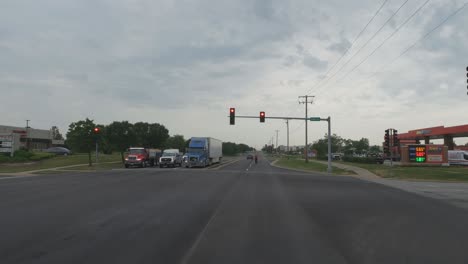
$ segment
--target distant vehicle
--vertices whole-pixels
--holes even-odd
[[[147,150],[149,154],[149,160],[150,166],[157,166],[159,164],[159,160],[162,155],[162,151],[159,149],[147,149]]]
[[[190,140],[189,147],[186,153],[188,160],[186,167],[205,167],[215,163],[219,163],[222,158],[222,141],[209,137],[192,137]]]
[[[159,167],[162,168],[165,166],[167,167],[171,167],[182,166],[182,155],[180,154],[178,149],[167,149],[165,150],[164,150],[160,158],[159,159]]]
[[[133,148],[129,148],[128,153],[125,158],[125,168],[128,168],[134,166],[138,166],[143,168],[150,164],[150,158],[148,150],[144,148],[138,147],[131,147]]]
[[[188,157],[186,154],[182,156],[182,166],[187,167],[189,166],[189,162]]]
[[[253,159],[253,155],[252,154],[248,154],[247,156],[247,160],[252,160]]]
[[[53,147],[49,148],[42,151],[44,152],[50,153],[58,155],[62,155],[66,156],[72,154],[72,153],[69,149],[62,147]]]
[[[374,159],[376,163],[383,164],[384,160],[383,155],[383,153],[368,153],[366,156],[367,158]]]
[[[468,151],[460,150],[449,150],[448,153],[448,161],[450,165],[467,165],[468,167]]]

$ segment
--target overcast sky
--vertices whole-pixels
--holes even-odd
[[[236,119],[236,125],[230,127],[228,117],[229,107],[235,107],[237,115],[258,115],[259,111],[265,111],[267,116],[285,116],[304,117],[306,107],[298,102],[298,95],[315,95],[314,103],[309,106],[309,116],[332,117],[332,132],[350,139],[369,138],[372,144],[381,144],[386,127],[397,128],[400,133],[414,129],[443,125],[448,126],[468,124],[468,104],[466,70],[468,63],[468,7],[463,9],[421,41],[416,42],[464,4],[464,0],[381,0],[377,1],[317,0],[195,1],[141,0],[1,0],[0,5],[0,86],[2,99],[0,125],[24,126],[27,118],[33,128],[47,129],[56,124],[64,135],[71,122],[89,118],[100,124],[108,124],[115,120],[155,122],[166,125],[171,135],[181,134],[186,137],[205,136],[261,147],[276,136],[275,130],[279,130],[278,144],[286,145],[286,123],[282,120],[268,120],[262,124],[256,119]],[[290,121],[290,145],[304,145],[304,121]],[[323,136],[327,131],[326,122],[309,122],[309,143]],[[355,39],[385,1],[383,7],[359,38]],[[397,14],[375,35],[382,26],[405,1]],[[466,139],[458,139],[455,143],[465,143]],[[400,56],[409,46],[415,46]]]

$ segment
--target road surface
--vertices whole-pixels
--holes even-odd
[[[4,179],[0,180],[0,263],[182,263],[236,263],[360,263],[425,263],[468,263],[468,211],[445,202],[386,186],[349,177],[323,176],[290,171],[272,167],[262,158],[258,165],[243,159],[238,162],[215,169],[164,169],[154,168],[121,170],[92,173],[75,173]]]

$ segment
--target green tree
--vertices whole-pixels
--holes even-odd
[[[145,122],[138,122],[133,125],[136,141],[136,145],[143,147],[148,147],[155,148],[163,146],[163,145],[169,137],[169,132],[164,126],[157,123],[150,124]]]
[[[380,153],[381,151],[381,147],[377,145],[372,145],[374,146],[370,146],[369,151],[369,152],[374,153]]]
[[[328,136],[329,135],[325,134],[324,138],[320,139],[316,141],[312,144],[312,149],[316,149],[318,157],[323,157],[327,155],[328,153]],[[334,133],[331,137],[331,152],[334,153],[340,152],[344,150],[344,144],[345,140],[335,134]]]
[[[149,130],[148,134],[149,138],[148,146],[155,148],[159,148],[163,146],[163,145],[169,137],[169,133],[168,129],[164,126],[158,123],[151,123],[153,124],[149,124]],[[181,147],[182,150],[185,147]],[[182,138],[183,140],[183,135]]]
[[[64,139],[57,126],[52,126],[52,128],[50,130],[52,135],[52,139],[57,140],[62,140]]]
[[[222,145],[222,151],[223,155],[235,155],[237,152],[237,147],[235,143],[229,142],[223,142]]]
[[[108,141],[113,150],[118,151],[121,155],[122,162],[124,162],[124,152],[130,147],[136,143],[136,139],[132,124],[127,121],[115,121],[107,126],[106,126],[104,135],[105,134]]]
[[[170,148],[179,149],[179,151],[184,152],[185,152],[186,145],[186,141],[182,135],[175,135],[171,137],[170,137],[166,140],[165,147],[166,148]]]
[[[369,148],[369,140],[366,138],[362,138],[358,141],[355,141],[356,152],[359,154],[363,154],[367,152],[368,152]]]
[[[67,144],[76,152],[83,152],[88,153],[89,162],[89,166],[92,166],[91,153],[95,146],[96,137],[93,132],[93,130],[96,126],[92,120],[86,118],[86,119],[71,123],[69,126],[69,129],[66,135],[67,139]]]

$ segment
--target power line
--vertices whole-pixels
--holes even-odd
[[[434,27],[428,31],[421,37],[414,42],[404,50],[394,59],[389,63],[384,64],[380,69],[374,72],[365,79],[367,80],[375,76],[375,75],[383,73],[384,68],[385,69],[396,61],[402,57],[419,43],[427,38],[450,19],[455,16],[461,11],[468,5],[468,2],[465,2],[465,3],[453,12],[451,13],[438,24]]]
[[[358,51],[351,56],[342,66],[339,70],[334,73],[325,83],[325,84],[322,84],[322,89],[320,90],[323,90],[324,86],[327,83],[343,69],[356,55],[371,42],[391,20],[402,8],[402,7],[406,5],[409,0],[405,0],[400,6],[385,22],[373,35],[371,38],[366,41],[364,45],[360,47]]]
[[[428,31],[421,37],[414,42],[404,50],[396,57],[391,61],[389,63],[385,63],[384,65],[374,72],[369,75],[366,79],[367,80],[379,74],[383,73],[385,69],[391,65],[396,61],[402,57],[413,48],[420,42],[424,40],[428,37],[435,31],[448,21],[451,18],[455,16],[468,5],[468,2],[465,2],[463,5],[450,14],[445,18],[438,24],[430,30]]]
[[[457,9],[443,20],[443,21],[433,28],[427,32],[427,33],[417,40],[411,45],[406,49],[398,56],[393,60],[389,63],[384,65],[380,70],[381,71],[393,63],[400,58],[410,50],[414,47],[416,46],[416,44],[422,41],[428,37],[431,34],[445,23],[451,18],[455,16],[456,15],[468,5],[468,2],[465,2],[461,7]],[[371,77],[378,73],[380,71],[378,71],[374,72],[370,77]]]
[[[343,80],[344,79],[355,70],[364,63],[380,48],[390,39],[404,26],[424,7],[430,0],[426,0],[419,8],[394,30],[392,34],[390,34],[387,38],[383,40],[379,46],[378,46],[369,54],[358,64],[345,74],[338,82]]]
[[[372,17],[367,23],[364,27],[355,38],[350,45],[341,56],[335,63],[332,67],[329,68],[325,74],[325,78],[317,82],[311,89],[313,89],[317,87],[320,83],[321,82],[327,78],[329,73],[334,69],[337,64],[341,61],[348,52],[354,45],[359,38],[367,28],[372,22],[388,1],[389,0],[385,0]]]

